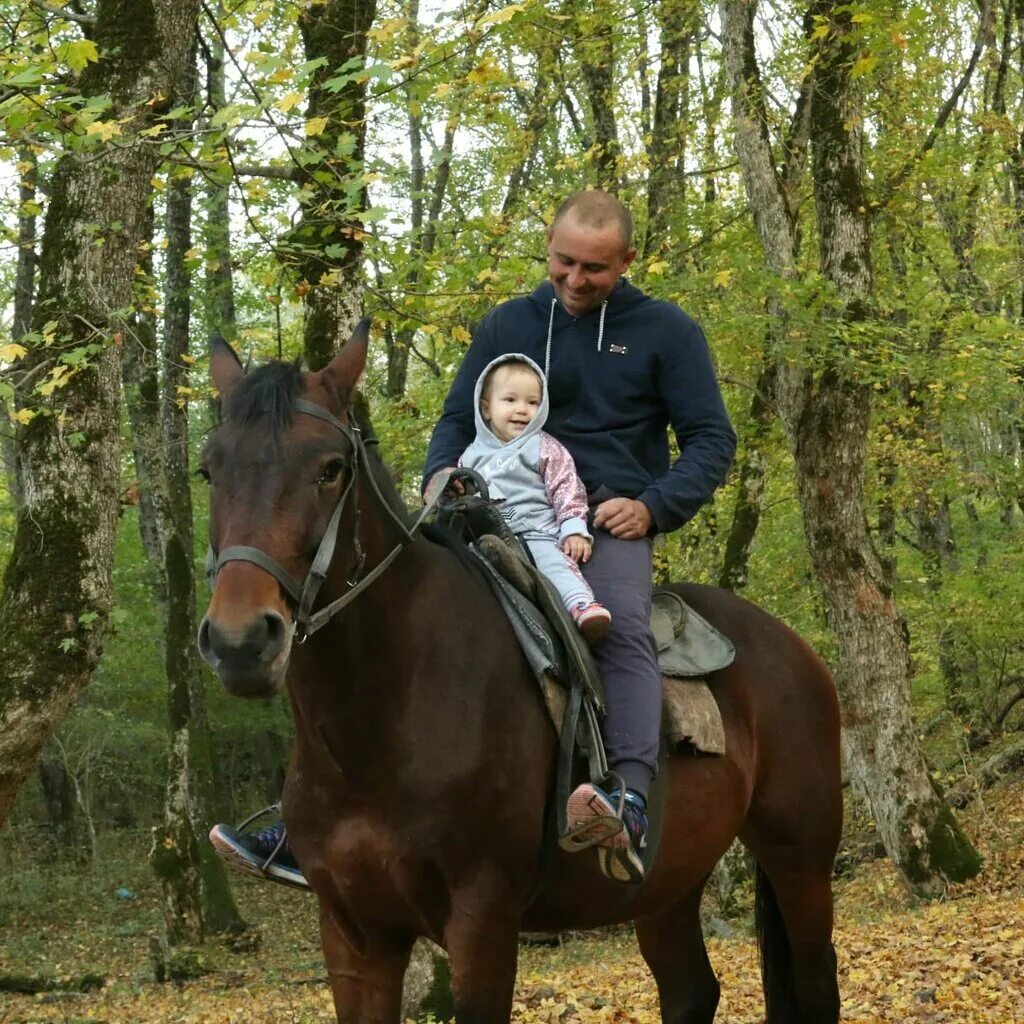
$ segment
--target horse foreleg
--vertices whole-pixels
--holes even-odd
[[[360,934],[358,943],[354,943],[351,931],[341,928],[332,914],[322,910],[320,916],[321,938],[338,1024],[399,1024],[401,1017],[403,979],[409,961],[413,940],[393,937],[385,939]]]
[[[506,1024],[510,1020],[517,963],[519,919],[509,912],[507,897],[501,901],[466,898],[453,902],[452,912],[445,934],[445,943],[449,956],[456,1024]]]
[[[636,934],[641,951],[656,980],[663,1024],[709,1024],[713,1021],[719,1000],[720,988],[708,958],[700,923],[699,910],[703,882],[677,904],[636,921]]]

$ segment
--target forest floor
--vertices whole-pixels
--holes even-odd
[[[86,872],[37,867],[23,840],[19,849],[6,844],[0,884],[0,979],[18,976],[72,986],[95,974],[93,991],[16,995],[0,992],[0,1024],[143,1024],[330,1024],[334,1019],[318,944],[314,900],[289,890],[239,878],[235,889],[240,908],[261,938],[256,949],[233,951],[223,942],[208,942],[191,966],[209,972],[188,982],[155,984],[149,960],[149,938],[159,932],[157,901],[140,841],[138,856],[120,856]],[[964,1024],[1024,1022],[1024,782],[1023,778],[991,791],[960,819],[986,859],[984,873],[969,884],[953,887],[945,899],[918,906],[910,900],[886,860],[865,864],[836,883],[837,913],[836,939],[844,1022],[954,1022]],[[653,1024],[659,1019],[655,989],[628,928],[573,938],[556,948],[522,947],[513,1018],[517,1024]],[[717,1022],[751,1024],[764,1019],[756,949],[745,922],[735,923],[736,938],[708,940],[709,955],[723,987]]]

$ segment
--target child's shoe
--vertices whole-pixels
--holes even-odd
[[[588,603],[582,602],[570,610],[570,615],[587,642],[592,646],[599,642],[604,636],[611,623],[611,616],[607,609],[596,601]]]

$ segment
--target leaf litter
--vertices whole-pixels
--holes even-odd
[[[0,904],[0,974],[72,979],[97,972],[106,980],[99,991],[69,992],[53,989],[34,995],[0,993],[0,1024],[333,1024],[335,1017],[320,955],[314,900],[301,894],[240,878],[234,884],[240,908],[253,929],[248,942],[210,940],[199,954],[210,973],[189,982],[155,984],[148,966],[147,943],[160,930],[156,886],[139,870],[133,884],[140,898],[114,904],[86,872],[66,887],[40,882],[47,899]],[[986,861],[981,877],[951,888],[943,900],[915,905],[887,860],[864,864],[836,883],[836,943],[843,1021],[1002,1024],[1024,1021],[1024,779],[992,791],[961,820]],[[655,987],[628,927],[572,936],[555,948],[525,945],[521,948],[512,1019],[515,1024],[656,1024],[659,1018]],[[741,921],[734,939],[709,938],[709,954],[723,993],[716,1020],[728,1024],[755,1024],[764,1020],[756,946]]]

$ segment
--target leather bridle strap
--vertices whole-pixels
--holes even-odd
[[[375,581],[413,538],[426,517],[433,511],[445,488],[439,486],[410,529],[383,495],[366,455],[365,443],[359,428],[345,424],[323,407],[301,398],[295,402],[296,411],[319,418],[333,426],[349,440],[352,446],[349,480],[333,511],[305,580],[301,584],[277,562],[258,548],[239,545],[228,547],[218,554],[209,545],[206,558],[207,574],[212,583],[221,567],[228,561],[246,561],[259,567],[274,577],[296,605],[294,618],[300,643],[317,631]],[[358,497],[355,498],[356,520],[353,543],[356,551],[355,579],[347,579],[349,591],[313,614],[312,608],[334,556],[341,514],[350,496],[356,493],[360,472],[360,461],[378,505],[385,510],[402,534],[402,540],[365,576],[360,578],[364,558],[359,540],[358,519]]]

